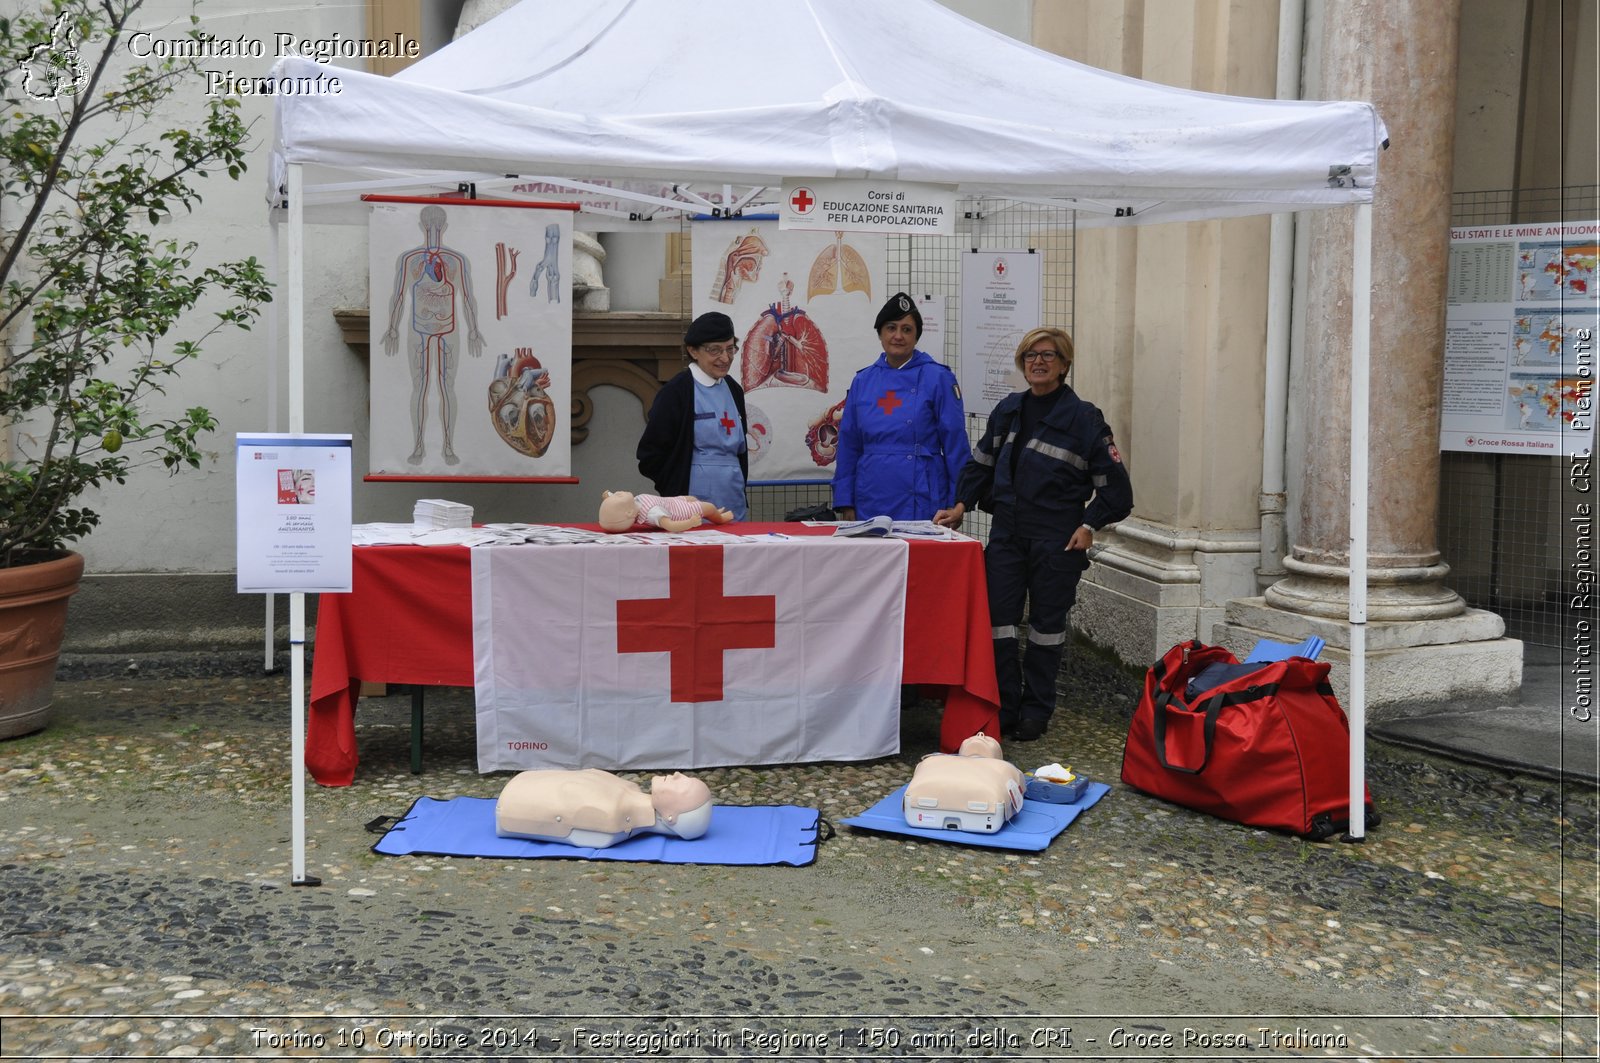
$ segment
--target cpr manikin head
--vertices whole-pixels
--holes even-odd
[[[1000,743],[995,739],[982,732],[963,740],[958,750],[960,756],[977,756],[995,759],[1003,759]]]
[[[599,509],[599,524],[604,530],[614,532],[626,531],[633,527],[636,517],[636,498],[631,492],[621,491],[617,492],[605,491]]]
[[[709,829],[712,811],[712,797],[707,784],[700,780],[676,772],[670,775],[653,777],[650,792],[651,801],[656,811],[658,827],[683,839],[690,840],[701,837]]]

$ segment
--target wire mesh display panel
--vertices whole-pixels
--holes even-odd
[[[1075,212],[1056,206],[1004,199],[968,197],[959,201],[957,233],[952,236],[893,236],[888,240],[888,292],[904,291],[918,298],[926,296],[944,299],[943,349],[927,352],[961,374],[961,256],[976,251],[1029,251],[1042,256],[1041,321],[1028,323],[1028,327],[1047,324],[1073,331],[1075,264]],[[780,520],[793,509],[831,501],[829,485],[785,484],[750,488],[751,520]],[[962,529],[968,534],[987,539],[988,515],[974,514],[967,518]],[[969,439],[976,441],[983,428],[983,418],[969,413],[967,420]]]
[[[1451,570],[1446,582],[1472,606],[1493,611],[1505,619],[1507,635],[1540,646],[1559,646],[1564,640],[1564,614],[1573,599],[1580,570],[1574,567],[1564,515],[1583,499],[1570,479],[1570,462],[1561,458],[1447,451],[1442,454],[1438,523],[1439,549]],[[1600,186],[1587,186],[1458,193],[1453,197],[1452,224],[1458,226],[1592,220],[1600,216]]]

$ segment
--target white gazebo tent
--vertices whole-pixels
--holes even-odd
[[[1367,455],[1371,200],[1386,131],[1371,104],[1242,98],[1171,88],[1077,64],[977,25],[932,0],[864,4],[856,0],[527,0],[392,78],[289,57],[278,62],[270,199],[288,218],[289,430],[303,432],[303,222],[307,209],[353,204],[359,193],[427,186],[508,187],[516,182],[558,182],[581,192],[595,180],[661,183],[673,193],[638,194],[639,216],[710,210],[712,188],[723,210],[762,201],[787,178],[896,180],[944,185],[963,195],[989,195],[1077,209],[1081,225],[1127,225],[1354,206],[1350,491],[1350,836],[1363,838]],[[296,880],[303,880],[303,595],[292,598]]]

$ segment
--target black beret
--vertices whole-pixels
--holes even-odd
[[[734,339],[735,335],[733,323],[727,315],[719,312],[708,312],[694,319],[684,335],[683,343],[689,347],[695,347],[710,343],[716,343]]]
[[[907,293],[900,292],[890,297],[880,310],[874,323],[874,331],[879,331],[888,322],[911,316],[916,325],[918,339],[923,333],[923,320],[914,300]]]

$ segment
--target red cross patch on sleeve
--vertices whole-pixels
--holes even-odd
[[[1120,454],[1114,442],[1109,439],[1107,441],[1107,450],[1110,457],[1114,462],[1123,463]]]

